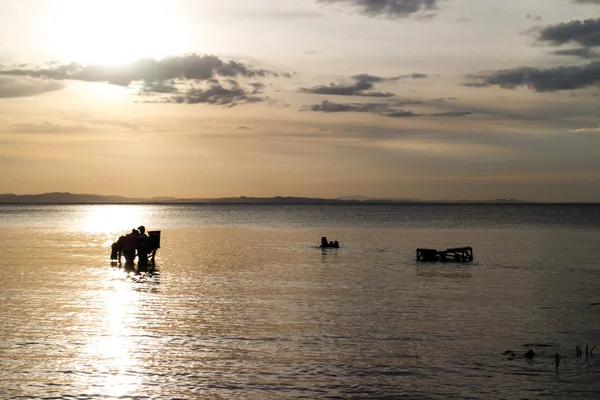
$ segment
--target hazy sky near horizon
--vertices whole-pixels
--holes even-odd
[[[361,196],[436,199],[468,199],[517,198],[537,201],[600,201],[600,0],[74,0],[0,0],[0,193],[34,193],[62,191],[148,197],[306,196],[315,197]]]

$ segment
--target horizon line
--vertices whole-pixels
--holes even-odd
[[[599,204],[600,201],[535,201],[510,198],[501,198],[480,200],[464,199],[435,199],[375,197],[361,196],[339,196],[334,198],[293,196],[271,196],[265,197],[247,196],[201,197],[182,198],[169,196],[137,197],[131,197],[119,195],[106,195],[86,193],[54,192],[47,192],[35,194],[26,194],[4,193],[0,194],[0,204],[107,204],[171,204],[175,205],[194,204],[292,204],[306,204],[333,203],[342,204],[346,203],[353,204]],[[44,197],[57,196],[55,199],[44,199]],[[72,200],[64,199],[71,196]],[[82,199],[89,196],[89,199]]]

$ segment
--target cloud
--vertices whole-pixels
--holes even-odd
[[[179,91],[176,80],[168,80],[166,81],[145,81],[142,88],[140,90],[140,94],[148,94],[171,93],[175,93]]]
[[[543,18],[539,15],[528,14],[530,13],[526,14],[525,19],[528,19],[537,21],[541,21],[542,19]]]
[[[525,87],[533,89],[539,92],[554,92],[564,90],[573,90],[587,87],[600,85],[600,62],[592,62],[585,65],[575,66],[563,66],[541,69],[537,68],[525,67],[497,71],[488,73],[467,75],[468,82],[463,85],[473,87],[483,87],[498,86],[505,89],[514,89],[518,87]]]
[[[264,83],[258,82],[253,82],[248,84],[253,88],[252,93],[253,94],[255,94],[262,93],[262,92],[266,86]]]
[[[535,36],[537,41],[541,43],[545,43],[553,47],[557,47],[569,45],[578,47],[555,50],[551,53],[555,55],[577,57],[587,59],[591,59],[600,57],[600,53],[594,50],[600,46],[600,18],[596,19],[574,20],[567,22],[540,27],[533,28],[529,32]]]
[[[461,117],[469,115],[473,114],[471,113],[473,112],[461,111],[451,111],[449,112],[437,113],[429,114],[430,116],[441,117]]]
[[[38,78],[39,81],[52,82],[49,87],[57,87],[64,84],[57,82],[63,80],[76,80],[90,82],[102,82],[122,86],[128,86],[135,82],[141,82],[140,95],[173,95],[160,100],[177,103],[197,103],[233,105],[263,100],[253,95],[263,92],[265,85],[260,82],[248,83],[249,88],[244,88],[235,80],[266,77],[289,77],[290,74],[252,67],[244,63],[233,60],[225,61],[216,56],[208,55],[189,54],[182,56],[173,56],[158,60],[143,58],[124,65],[82,65],[77,63],[63,64],[52,62],[39,66],[23,65],[9,69],[0,69],[0,76],[20,77],[24,79]],[[203,82],[211,85],[207,87],[199,87],[194,84]],[[220,82],[219,78],[227,82]]]
[[[397,111],[393,111],[381,114],[381,115],[389,117],[398,118],[406,118],[422,116],[424,114],[417,114],[411,111],[405,110],[395,110]]]
[[[384,103],[339,103],[328,101],[324,101],[320,104],[316,104],[309,107],[309,110],[314,111],[327,113],[344,112],[361,112],[381,114],[389,109],[389,105]]]
[[[429,76],[426,74],[418,73],[414,73],[409,75],[404,75],[399,77],[400,79],[404,78],[421,79],[426,78]]]
[[[419,105],[424,103],[423,101],[417,100],[402,100],[394,103],[393,105],[398,107],[402,106],[413,105]]]
[[[212,83],[205,87],[194,86],[186,90],[174,95],[161,98],[157,101],[148,101],[153,102],[184,104],[200,104],[219,105],[232,107],[237,105],[261,102],[267,99],[255,95],[262,92],[262,87],[255,84],[250,84],[248,88],[242,86],[234,80],[228,80],[224,86],[222,83]]]
[[[578,4],[600,4],[600,0],[571,0],[571,2]]]
[[[370,17],[384,17],[392,19],[406,18],[413,15],[426,13],[425,18],[433,16],[425,12],[435,10],[440,0],[317,0],[317,2],[326,5],[334,5],[338,4],[355,8],[360,13]]]
[[[556,24],[547,26],[540,29],[537,39],[557,46],[569,43],[575,43],[586,48],[600,46],[600,18],[596,19],[574,20],[569,22]]]
[[[309,88],[300,88],[301,92],[310,94],[331,95],[352,96],[375,97],[394,97],[393,93],[387,92],[373,91],[374,84],[389,81],[395,81],[403,79],[422,79],[427,77],[428,75],[420,73],[416,73],[391,77],[381,77],[363,73],[351,77],[355,82],[351,84],[338,84],[332,83],[328,85],[322,85]]]
[[[431,100],[434,102],[440,103],[444,103],[448,101],[452,101],[457,100],[459,99],[455,97],[447,97],[445,98],[438,98]]]
[[[51,80],[26,77],[22,77],[0,76],[0,98],[12,98],[33,96],[49,92],[63,89],[65,85],[61,82]]]
[[[592,133],[599,132],[600,134],[600,124],[598,127],[594,128],[582,128],[569,130],[569,132],[580,133]]]
[[[431,116],[438,117],[462,117],[472,114],[472,112],[462,111],[456,111],[440,113],[426,114],[419,114],[412,111],[398,108],[409,104],[420,104],[423,102],[412,102],[408,101],[389,104],[387,103],[340,103],[329,101],[324,101],[320,104],[315,104],[305,108],[310,111],[328,113],[352,112],[359,113],[369,113],[394,118],[406,118]]]
[[[146,58],[137,60],[127,64],[119,65],[84,65],[76,63],[65,64],[49,63],[39,67],[4,69],[0,70],[0,75],[24,76],[44,78],[58,80],[77,80],[91,82],[105,82],[117,85],[126,86],[135,81],[156,82],[162,82],[175,79],[186,80],[207,80],[219,77],[239,77],[250,78],[272,76],[289,76],[289,74],[282,74],[270,70],[255,68],[234,60],[224,61],[215,56],[207,55],[188,54],[183,56],[173,56],[158,60]]]
[[[352,96],[377,97],[391,97],[395,95],[393,93],[385,92],[372,91],[374,86],[373,83],[385,82],[386,78],[365,74],[361,74],[352,77],[356,82],[352,84],[336,84],[332,83],[327,86],[317,86],[310,88],[300,88],[300,91],[305,93],[312,94],[329,95]]]
[[[553,51],[552,54],[562,56],[566,56],[577,57],[585,59],[595,59],[600,58],[600,52],[591,50],[588,48],[575,48],[573,49],[564,49]]]

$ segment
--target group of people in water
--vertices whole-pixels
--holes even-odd
[[[133,267],[136,254],[138,258],[138,271],[147,271],[148,267],[148,256],[153,250],[149,242],[149,238],[147,234],[144,226],[140,226],[136,229],[133,229],[129,234],[121,236],[119,238],[111,247],[111,260],[118,261],[120,265],[121,261],[121,256],[125,256],[125,267]]]
[[[329,243],[326,237],[322,237],[321,242],[321,246],[320,244],[319,248],[339,248],[339,242],[337,241],[330,241]]]
[[[111,261],[115,263],[121,264],[121,257],[125,257],[125,268],[133,268],[136,255],[138,258],[137,271],[148,271],[149,259],[150,257],[154,263],[154,255],[156,251],[160,246],[160,231],[150,232],[151,235],[159,234],[152,239],[158,239],[158,243],[156,240],[150,240],[150,238],[146,233],[146,228],[140,225],[137,229],[133,229],[130,233],[120,236],[117,241],[112,244],[111,249]],[[322,237],[319,248],[340,248],[339,241],[328,241],[326,237]]]

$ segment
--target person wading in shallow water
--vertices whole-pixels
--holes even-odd
[[[334,241],[328,242],[327,238],[326,237],[322,237],[321,242],[321,246],[320,244],[319,248],[339,248],[339,243],[338,241]]]
[[[148,237],[145,233],[145,227],[143,226],[138,227],[139,232],[137,245],[138,259],[138,271],[147,271],[148,263],[148,255],[149,251],[148,242]]]
[[[329,247],[329,244],[326,237],[322,237],[321,241],[321,245],[318,247],[322,248],[326,248]]]
[[[121,264],[121,258],[123,250],[123,243],[125,236],[120,236],[116,242],[112,244],[111,249],[111,261],[114,262],[118,261],[119,264]]]
[[[125,267],[133,267],[134,263],[136,249],[138,248],[138,231],[135,229],[133,229],[132,232],[126,235],[123,240],[123,255],[125,258]]]

